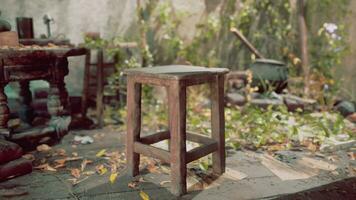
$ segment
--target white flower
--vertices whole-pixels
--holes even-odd
[[[335,32],[338,28],[338,26],[336,24],[332,23],[324,23],[323,26],[326,31],[331,34]]]

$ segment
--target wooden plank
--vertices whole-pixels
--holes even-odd
[[[186,164],[186,88],[181,85],[179,81],[170,81],[169,92],[168,96],[169,110],[169,124],[171,135],[171,142],[170,146],[171,158],[171,176],[172,186],[171,190],[174,195],[180,195],[185,194],[187,190],[186,179],[187,175]]]
[[[190,163],[191,162],[207,155],[213,152],[217,151],[218,147],[218,146],[217,142],[215,142],[195,148],[187,152],[186,161],[186,163]]]
[[[214,152],[212,156],[213,166],[213,172],[217,174],[223,174],[225,171],[225,164],[226,160],[225,155],[225,135],[224,130],[225,132],[224,109],[224,75],[216,75],[214,83],[211,84],[211,97],[212,103],[211,108],[212,138],[217,142],[218,146],[217,152]]]
[[[127,137],[126,141],[127,161],[128,171],[130,175],[135,176],[139,174],[139,163],[140,155],[134,152],[134,142],[138,141],[140,137],[141,125],[141,84],[137,84],[133,79],[133,77],[129,76],[127,82]]]
[[[214,81],[214,75],[207,74],[205,75],[201,75],[198,77],[191,78],[188,76],[184,78],[184,84],[187,86],[199,85],[200,84],[209,83]]]
[[[163,140],[169,139],[170,138],[170,134],[169,131],[163,131],[156,133],[146,136],[140,138],[140,142],[144,144],[153,144]]]
[[[154,147],[149,145],[143,144],[139,142],[134,142],[134,152],[145,155],[151,157],[159,159],[165,162],[170,162],[170,157],[171,157],[169,152],[165,150]]]
[[[203,135],[189,132],[185,133],[187,134],[187,140],[201,144],[208,144],[213,143],[216,141],[212,139]]]

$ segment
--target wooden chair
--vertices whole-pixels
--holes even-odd
[[[222,174],[225,170],[225,148],[224,125],[224,76],[228,71],[228,69],[220,68],[210,68],[176,65],[158,67],[130,69],[125,71],[127,78],[127,147],[127,164],[130,175],[135,176],[139,174],[139,164],[140,154],[152,157],[157,158],[171,164],[172,193],[176,195],[181,195],[186,193],[186,178],[187,174],[186,165],[191,162],[212,153],[213,163],[213,172],[217,174]],[[168,92],[169,122],[169,130],[142,137],[140,136],[141,128],[141,84],[151,84],[166,87]],[[186,132],[186,87],[204,83],[210,84],[211,90],[211,105],[212,113],[211,118],[212,138]],[[166,139],[170,139],[170,150],[168,151],[151,146],[150,145]],[[187,152],[186,149],[186,140],[192,141],[203,145]]]

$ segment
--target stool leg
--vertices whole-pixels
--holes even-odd
[[[187,173],[186,168],[186,87],[181,85],[180,85],[178,81],[174,81],[169,88],[169,123],[171,138],[170,148],[171,160],[171,171],[172,189],[172,193],[176,195],[181,195],[186,193],[186,177]]]
[[[127,141],[126,145],[127,155],[127,161],[128,171],[130,175],[134,177],[139,174],[139,169],[140,155],[134,152],[134,142],[138,141],[140,137],[141,121],[141,84],[136,83],[133,77],[128,76],[127,89]]]
[[[224,123],[224,75],[217,75],[214,82],[211,85],[211,98],[212,102],[211,107],[211,117],[212,137],[218,144],[218,150],[212,154],[213,168],[213,172],[220,175],[225,172],[225,141],[224,128],[225,130]]]

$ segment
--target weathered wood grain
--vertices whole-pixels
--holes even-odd
[[[171,81],[168,98],[170,122],[169,121],[170,126],[171,140],[170,148],[171,158],[171,173],[172,189],[172,193],[176,195],[181,195],[186,193],[186,178],[187,174],[186,167],[186,87],[182,86],[179,81]]]
[[[139,141],[141,128],[141,84],[135,82],[134,77],[129,76],[127,82],[127,103],[128,101],[127,108],[127,133],[126,150],[128,170],[131,176],[135,176],[139,174],[139,167],[140,155],[134,151],[134,142]]]
[[[224,75],[215,75],[215,82],[211,83],[211,98],[212,102],[211,107],[211,120],[212,134],[212,138],[217,141],[218,146],[218,150],[212,154],[213,166],[213,171],[217,174],[221,174],[225,172],[225,137],[224,132],[225,128],[224,113]]]

